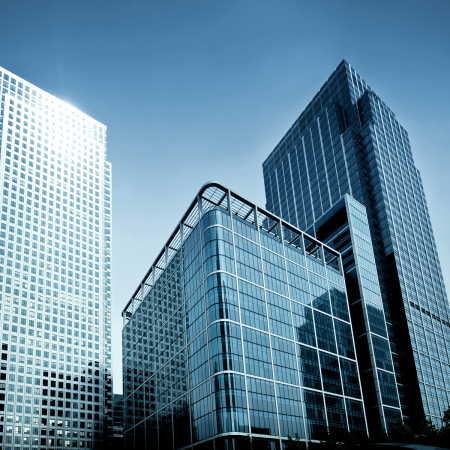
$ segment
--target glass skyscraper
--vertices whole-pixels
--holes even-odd
[[[0,371],[0,447],[6,450],[74,447],[79,448],[102,448],[106,439],[112,390],[111,364],[111,165],[106,160],[106,127],[74,108],[0,67],[1,102],[0,119],[0,176],[2,207],[0,225],[0,321],[2,343],[2,357]]]
[[[255,449],[279,449],[288,436],[297,433],[302,440],[317,440],[327,426],[338,434],[343,431],[366,432],[366,421],[340,253],[219,184],[207,183],[198,193],[123,311],[124,436],[126,449],[230,449],[249,448],[249,436]],[[355,202],[350,205],[350,212],[357,216],[362,207]]]
[[[397,121],[395,115],[346,61],[342,61],[330,77],[263,164],[267,209],[302,229],[309,230],[347,193],[365,207],[373,246],[378,280],[403,417],[414,422],[423,411],[437,424],[449,405],[450,367],[449,355],[450,343],[449,306],[420,174],[415,166],[407,132]]]

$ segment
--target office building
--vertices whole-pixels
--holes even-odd
[[[277,449],[288,436],[298,434],[302,440],[317,440],[327,426],[338,434],[344,431],[366,433],[366,424],[341,257],[339,253],[299,229],[217,183],[207,183],[198,193],[123,311],[124,438],[126,449],[142,448],[166,450],[187,448],[204,449],[249,448],[249,437],[254,448]]]
[[[6,70],[0,68],[1,100],[0,123],[0,177],[2,206],[0,226],[0,304],[2,343],[2,357],[0,375],[0,397],[1,445],[4,450],[63,448],[102,448],[107,436],[112,387],[111,374],[111,165],[106,160],[106,127],[78,110]]]
[[[388,431],[395,422],[402,417],[398,392],[387,333],[387,329],[374,256],[374,252],[365,208],[346,193],[340,200],[315,222],[307,231],[310,234],[341,253],[351,316],[353,321],[353,329],[358,363],[369,432],[374,433],[381,429]]]
[[[413,424],[424,411],[437,425],[449,405],[450,383],[449,339],[450,333],[449,306],[420,173],[415,166],[407,132],[399,123],[394,114],[347,62],[343,60],[263,164],[267,209],[303,230],[318,229],[315,225],[347,194],[365,207],[373,246],[378,279],[403,418]],[[353,276],[349,275],[345,278],[351,285]]]

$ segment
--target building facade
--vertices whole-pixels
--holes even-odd
[[[112,429],[113,427],[111,444],[113,448],[118,450],[123,448],[124,441],[123,440],[123,395],[119,394],[113,394],[112,403]]]
[[[340,253],[217,183],[207,183],[199,192],[123,311],[124,438],[126,448],[177,449],[187,448],[206,449],[248,448],[250,437],[254,448],[279,449],[283,440],[297,433],[302,440],[317,440],[327,426],[338,434],[343,431],[366,432],[366,421]]]
[[[110,412],[112,386],[111,371],[111,165],[106,160],[106,127],[69,105],[0,67],[1,100],[0,121],[0,178],[2,205],[0,229],[0,323],[2,342],[2,357],[0,373],[0,411],[2,448],[8,450],[70,447],[83,448],[102,448],[106,438]]]
[[[351,316],[353,320],[354,338],[369,432],[374,433],[381,429],[388,432],[393,424],[402,417],[398,392],[388,338],[383,304],[380,291],[378,274],[376,268],[366,209],[346,193],[342,198],[308,229],[308,233],[341,253]]]
[[[450,341],[449,306],[420,174],[415,166],[407,132],[398,122],[394,114],[345,60],[343,60],[263,164],[267,209],[306,231],[347,193],[365,207],[371,236],[397,384],[403,417],[413,423],[423,412],[439,425],[443,412],[449,407],[450,365],[449,357]]]

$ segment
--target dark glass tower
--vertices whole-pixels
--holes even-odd
[[[407,132],[398,122],[393,113],[346,61],[342,61],[334,72],[263,164],[267,209],[302,229],[313,227],[345,194],[349,194],[366,208],[391,350],[403,417],[414,422],[423,412],[439,423],[444,411],[449,405],[450,367],[449,356],[450,340],[449,306],[420,174],[415,166]]]
[[[366,211],[362,205],[346,194],[309,228],[308,232],[342,254],[343,268],[353,326],[354,338],[369,432],[374,434],[380,429],[387,431],[401,416],[400,403],[388,338],[384,311],[374,253]]]

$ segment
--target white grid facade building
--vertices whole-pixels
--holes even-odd
[[[0,67],[1,100],[0,121],[0,191],[1,195],[0,240],[0,334],[2,341],[0,376],[0,448],[8,450],[55,448],[102,448],[107,440],[112,390],[111,369],[111,164],[106,161],[106,127],[78,110]]]

